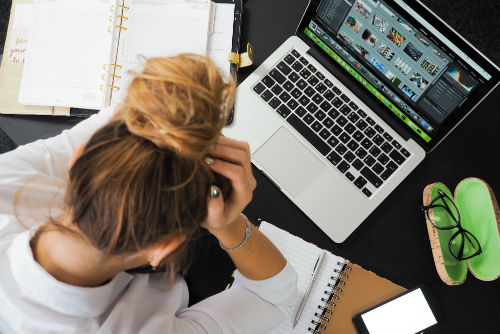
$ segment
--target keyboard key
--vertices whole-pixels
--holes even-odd
[[[346,105],[343,105],[339,110],[341,113],[347,116],[351,111],[351,108]]]
[[[294,87],[293,83],[289,82],[291,81],[287,81],[283,84],[283,88],[289,92],[292,91],[292,90]]]
[[[366,121],[369,125],[374,126],[375,124],[375,122],[372,118],[368,117],[365,119]],[[358,112],[359,114],[359,111]]]
[[[325,119],[326,115],[322,110],[318,110],[314,115],[319,121],[323,121],[321,120]]]
[[[389,161],[389,157],[383,153],[379,155],[377,159],[382,165],[384,165]]]
[[[355,185],[360,189],[364,187],[365,184],[366,186],[367,181],[361,176],[359,176],[354,182]]]
[[[319,93],[323,93],[325,92],[327,88],[323,83],[319,83],[316,87],[316,89]],[[319,74],[318,72],[317,76]]]
[[[364,148],[368,150],[373,144],[368,138],[366,138],[362,140],[361,145]]]
[[[293,70],[283,61],[281,61],[277,66],[278,69],[286,75],[288,74]]]
[[[354,175],[353,175],[349,172],[348,171],[345,175],[350,181],[354,181],[355,179]]]
[[[372,139],[375,144],[380,145],[384,142],[384,140],[381,136],[377,134],[373,139]]]
[[[343,104],[342,100],[337,97],[332,101],[332,103],[336,108],[340,108]]]
[[[368,115],[361,109],[360,109],[356,111],[358,112],[357,113],[363,118],[364,118]]]
[[[404,148],[403,147],[400,151],[406,158],[410,157],[411,154]]]
[[[384,167],[380,164],[377,162],[372,168],[372,169],[376,174],[380,174],[384,169]]]
[[[282,92],[282,93],[279,97],[283,102],[287,102],[291,97],[287,92]]]
[[[274,94],[279,95],[283,90],[283,88],[281,86],[277,85],[275,85],[271,90]]]
[[[302,78],[307,79],[310,77],[311,73],[311,72],[304,68],[304,69],[301,70],[300,73],[299,73]]]
[[[335,95],[332,91],[328,90],[323,96],[325,96],[323,97],[329,101],[331,101],[335,96]]]
[[[324,103],[321,103],[320,107],[324,112],[328,112],[332,107],[328,102],[324,101],[322,102]]]
[[[299,117],[303,117],[307,112],[302,106],[299,106],[295,111],[295,112]]]
[[[313,130],[317,132],[321,130],[323,127],[319,121],[314,121],[314,122],[311,127]]]
[[[356,170],[360,170],[364,165],[362,161],[358,159],[356,159],[352,164],[352,165]]]
[[[286,81],[286,77],[276,69],[272,69],[270,73],[269,72],[270,77],[271,77],[275,80],[280,84],[281,84]],[[269,85],[268,87],[270,87]]]
[[[360,119],[356,124],[357,127],[362,131],[369,125],[362,119]]]
[[[291,112],[291,110],[283,104],[277,109],[277,110],[280,115],[284,118],[286,118]]]
[[[300,53],[294,49],[291,51],[291,54],[295,56],[296,58],[300,57]]]
[[[264,101],[266,101],[266,102],[270,100],[273,96],[273,94],[268,90],[264,91],[261,96]]]
[[[345,125],[344,130],[350,134],[352,134],[356,129],[354,125],[350,123],[349,123]]]
[[[362,190],[363,194],[364,194],[368,197],[370,197],[372,194],[367,188],[363,188]]]
[[[316,76],[321,80],[325,79],[325,77],[322,73],[318,72],[317,74],[316,72]]]
[[[367,155],[364,159],[363,162],[370,167],[376,162],[375,157],[374,159],[371,155]]]
[[[286,63],[291,65],[292,64],[295,62],[295,57],[290,54],[288,54],[284,59],[284,60]]]
[[[382,185],[383,181],[374,173],[368,167],[364,167],[361,171],[361,175],[363,175],[374,187],[378,188]]]
[[[377,157],[381,152],[381,151],[378,147],[374,146],[369,150],[370,154],[371,154],[375,157]]]
[[[311,76],[307,81],[310,85],[314,87],[319,81],[319,79],[315,76]]]
[[[309,63],[304,57],[300,57],[299,60],[303,65],[307,65]]]
[[[314,118],[311,114],[307,113],[303,118],[304,120],[307,124],[311,124],[314,120]]]
[[[327,140],[331,135],[329,131],[327,129],[323,128],[320,132],[319,134],[321,138],[324,138],[322,139]]]
[[[395,140],[392,142],[392,144],[395,148],[399,150],[402,147],[400,143]]]
[[[295,72],[299,72],[303,69],[303,65],[298,61],[296,62],[292,65],[293,70],[297,71]]]
[[[333,87],[332,89],[335,94],[339,95],[341,94],[341,90],[337,87]]]
[[[384,153],[389,153],[392,149],[392,145],[388,144],[390,143],[385,142],[381,147],[382,151],[386,152]]]
[[[313,73],[314,73],[318,70],[311,64],[310,64],[306,67]]]
[[[324,99],[319,93],[317,93],[313,96],[312,100],[319,105]]]
[[[296,100],[292,99],[291,98],[287,104],[288,107],[292,110],[293,110],[298,106],[298,102]]]
[[[298,79],[300,79],[299,75],[297,73],[293,72],[288,75],[289,80],[295,83],[295,81],[296,83]]]
[[[302,79],[301,79],[297,82],[297,86],[301,89],[305,89],[303,88],[307,87],[307,83]]]
[[[263,84],[269,88],[273,86],[275,83],[275,81],[268,75],[266,75],[261,81]]]
[[[387,180],[394,172],[394,171],[387,169],[379,176],[384,180]]]
[[[338,118],[337,117],[341,114],[335,109],[333,109],[329,111],[328,114],[332,119]]]
[[[258,94],[260,95],[265,89],[265,86],[261,83],[260,82],[255,86],[254,86],[253,90]]]
[[[358,107],[355,103],[351,101],[349,104],[349,105],[353,110],[357,110],[358,108]]]
[[[344,158],[347,162],[352,163],[356,157],[351,151],[349,151],[345,153]]]
[[[334,126],[331,130],[332,134],[336,135],[337,136],[342,132],[342,128],[338,125],[334,125]]]
[[[344,159],[343,161],[338,164],[340,165],[337,165],[337,169],[343,173],[345,173],[350,167],[350,166]]]
[[[314,113],[318,110],[318,106],[316,105],[312,102],[306,107],[306,108],[309,112]]]
[[[383,135],[386,140],[390,142],[393,140],[393,137],[391,136],[387,133],[386,133]]]
[[[391,169],[389,170],[395,171],[398,167],[398,165],[392,161],[388,161],[390,162],[386,165],[386,169]]]
[[[333,165],[337,165],[342,159],[340,155],[339,156],[336,152],[332,151],[327,157],[327,158]]]
[[[346,96],[348,95],[342,94],[341,95],[341,99],[346,103],[350,102],[350,99]]]
[[[299,102],[302,106],[306,106],[308,103],[309,105],[310,99],[305,96],[301,96],[298,101],[299,101]]]
[[[375,130],[381,134],[385,131],[383,129],[380,125],[376,124],[378,125],[375,125]]]
[[[333,121],[330,117],[326,117],[323,122],[322,122],[325,127],[329,129],[333,126],[334,122]]]
[[[298,99],[302,96],[302,92],[298,88],[294,88],[292,92],[291,91],[291,95],[295,98]]]
[[[348,123],[348,121],[345,117],[341,116],[337,118],[336,122],[341,126],[343,126]]]
[[[367,137],[372,138],[375,134],[376,133],[374,129],[370,127],[369,127],[365,129],[364,133]]]
[[[304,91],[305,94],[310,97],[314,95],[315,94],[315,90],[313,88],[308,86],[308,87],[305,88]]]
[[[339,137],[340,141],[344,143],[345,143],[349,142],[351,138],[350,137],[346,132],[343,132]]]
[[[330,146],[328,145],[317,135],[300,119],[294,114],[292,114],[285,120],[293,127],[307,140],[323,155],[328,154],[331,150]]]
[[[276,97],[274,97],[267,103],[274,109],[278,108],[278,107],[281,103],[281,101]]]
[[[400,165],[405,161],[405,157],[395,150],[393,150],[389,155],[389,157],[393,160],[398,164]]]
[[[367,154],[366,150],[362,149],[364,148],[361,148],[361,147],[357,149],[355,153],[357,157],[359,157],[361,159],[365,158]]]
[[[335,136],[331,136],[327,141],[327,142],[332,148],[336,146],[339,142],[339,141]]]
[[[351,139],[347,145],[347,147],[353,151],[355,151],[359,146],[359,145],[355,140]]]
[[[364,135],[358,130],[353,134],[353,138],[357,141],[360,142],[364,137]]]
[[[348,117],[347,117],[352,123],[356,123],[359,119],[360,117],[355,113],[350,113]]]
[[[347,148],[341,143],[336,146],[335,151],[339,153],[341,155],[343,155],[347,150]]]
[[[333,83],[327,79],[325,79],[324,82],[327,87],[331,88],[333,87]]]

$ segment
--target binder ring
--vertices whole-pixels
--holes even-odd
[[[317,331],[317,330],[310,327],[308,327],[308,331],[309,331],[314,334],[321,334],[321,332]]]
[[[106,70],[106,66],[114,66],[116,68],[122,69],[122,65],[117,64],[113,64],[109,63],[111,64],[103,64],[103,66],[102,66],[104,70]]]
[[[336,280],[335,281],[340,277],[338,276],[330,276],[331,281],[332,280]]]
[[[326,329],[326,326],[322,325],[320,322],[313,320],[311,320],[311,324],[312,323],[318,327],[322,329]]]
[[[346,282],[341,280],[340,283],[341,284],[344,286],[346,285]]]
[[[107,76],[110,76],[117,79],[121,79],[121,76],[119,75],[108,73],[110,74],[107,74]],[[101,77],[102,80],[104,80],[105,76],[106,76],[106,74],[102,74]]]
[[[322,311],[331,314],[329,315],[333,314],[333,312],[327,308],[320,305],[318,305],[318,309],[322,310]]]
[[[338,292],[342,293],[343,289],[342,291],[342,288],[341,288],[337,286],[336,288],[335,286],[333,290],[337,290]]]
[[[316,312],[315,313],[314,315],[320,319],[320,320],[324,321],[329,322],[330,319],[327,317],[323,315]]]
[[[120,7],[124,9],[125,10],[129,10],[130,8],[130,7],[123,5],[120,4],[116,5],[111,5],[110,10],[112,12],[114,12],[115,8],[116,7]]]
[[[115,18],[117,17],[122,19],[123,20],[128,20],[128,17],[121,15],[111,15],[109,16],[109,20],[111,23],[114,19]]]
[[[109,25],[108,28],[108,32],[111,32],[111,29],[114,28],[118,28],[125,31],[127,30],[127,28],[123,26],[119,25]]]
[[[118,92],[120,89],[120,87],[118,86],[113,85],[109,84],[110,85],[100,85],[100,88],[101,90],[105,88],[103,87],[111,87],[111,89],[116,89]]]

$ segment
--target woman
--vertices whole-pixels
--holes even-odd
[[[0,332],[129,333],[194,333],[267,332],[287,317],[296,298],[296,274],[273,244],[260,233],[241,213],[250,200],[256,184],[251,171],[248,144],[219,136],[233,102],[234,84],[225,82],[209,59],[190,54],[177,57],[150,59],[130,85],[125,103],[114,110],[108,108],[56,137],[32,143],[0,156],[0,251],[5,255],[0,260]],[[177,274],[201,228],[207,229],[230,255],[239,271],[231,288],[188,308],[188,291],[184,280]],[[124,272],[145,266],[162,267],[169,273],[133,274]],[[58,197],[59,183],[64,183],[63,195]]]

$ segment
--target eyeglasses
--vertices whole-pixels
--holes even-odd
[[[461,217],[458,209],[455,204],[446,193],[438,189],[437,191],[438,195],[433,199],[429,205],[425,206],[421,206],[421,210],[425,213],[427,219],[436,229],[443,230],[449,230],[457,228],[457,230],[451,237],[448,243],[449,250],[452,256],[459,261],[469,259],[483,253],[479,242],[473,234],[462,227],[461,222]],[[430,214],[430,209],[432,209],[432,214]]]

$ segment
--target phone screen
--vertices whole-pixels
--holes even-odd
[[[360,315],[367,329],[370,334],[375,334],[379,333],[384,334],[390,333],[407,334],[415,334],[437,323],[437,320],[433,313],[420,287],[395,299],[379,306],[365,313]]]

